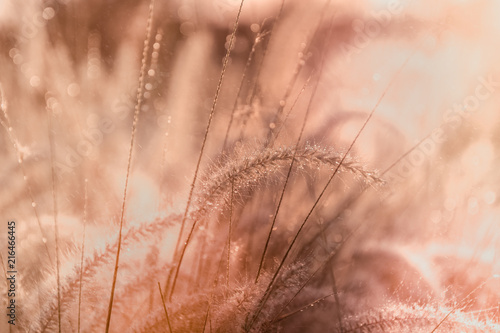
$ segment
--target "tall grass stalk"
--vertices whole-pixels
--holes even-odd
[[[247,74],[249,68],[253,59],[254,54],[258,45],[262,40],[265,34],[260,32],[259,32],[255,38],[251,49],[247,59],[237,91],[235,99],[228,124],[225,134],[224,139],[222,146],[222,151],[225,152],[228,141],[230,131],[233,124],[234,119],[236,110],[238,106],[240,96]]]
[[[223,65],[217,86],[210,112],[205,132],[197,161],[194,175],[191,183],[190,190],[180,229],[178,238],[174,253],[174,257],[175,259],[183,232],[184,227],[188,214],[190,208],[194,190],[198,176],[200,166],[211,125],[216,108],[223,82],[234,41],[239,22],[240,17],[244,2],[244,0],[242,0],[240,4],[234,24],[227,51],[223,61]],[[188,235],[183,247],[175,270],[169,299],[170,301],[175,290],[176,283],[186,248],[190,240],[195,225],[193,222],[193,227]]]
[[[158,286],[161,299],[165,313],[165,316],[168,324],[169,332],[172,333],[174,333],[173,332],[170,321],[168,314],[167,308],[165,302],[163,292],[162,292],[160,283],[158,281]]]
[[[283,199],[291,173],[293,168],[297,153],[298,148],[303,136],[304,130],[307,123],[312,104],[317,91],[317,88],[321,79],[321,73],[323,72],[324,60],[325,58],[323,53],[319,71],[320,74],[314,87],[304,116],[298,138],[297,139],[294,150],[290,165],[288,170],[280,197],[276,208],[268,235],[261,258],[255,281],[257,284],[263,264],[267,250],[276,221]],[[281,110],[278,110],[275,116],[274,124],[281,114]],[[325,41],[327,41],[331,35],[331,25],[329,31],[329,32],[326,36]],[[272,137],[272,133],[268,134]],[[306,80],[305,84],[309,83]]]
[[[278,106],[271,122],[275,126],[270,126],[267,136],[266,146],[272,146],[279,133],[284,124],[280,122],[280,118],[286,105],[301,71],[305,64],[310,54],[310,44],[306,44],[305,49],[299,54],[299,58],[290,80],[287,85],[283,97],[279,100]],[[319,15],[318,23],[315,30],[314,29],[313,38],[317,35],[321,26],[324,22],[325,15],[330,5],[331,0],[327,0],[324,5]],[[324,55],[322,55],[321,66],[320,75],[321,75],[324,62]],[[279,129],[275,135],[275,129]],[[289,112],[291,112],[293,105],[292,107]]]
[[[151,36],[151,31],[153,22],[154,6],[155,0],[150,0],[149,13],[147,22],[146,35],[144,42],[143,54],[142,55],[142,62],[139,79],[139,86],[137,92],[137,102],[135,108],[131,134],[130,147],[128,157],[127,167],[120,218],[119,227],[118,243],[114,270],[110,297],[106,323],[106,332],[109,332],[116,284],[118,272],[122,238],[122,233],[127,197],[127,191],[131,165],[136,132],[143,99],[143,94],[145,82],[144,78],[146,74],[147,60],[147,56],[149,52],[149,40]]]
[[[52,117],[53,117],[51,108],[47,106],[48,130],[49,143],[50,149],[51,171],[52,192],[53,210],[54,232],[55,245],[56,267],[57,292],[58,312],[58,332],[61,333],[61,298],[60,266],[59,249],[59,241],[58,218],[57,192],[56,175],[55,162],[54,131]]]
[[[316,91],[317,86],[320,78],[318,79],[312,93],[302,124],[299,135],[296,142],[290,164],[280,196],[276,209],[273,215],[273,218],[266,241],[259,265],[255,282],[257,284],[266,254],[267,250],[280,208],[283,200],[290,176],[292,172],[298,149],[299,145],[301,141],[308,118],[312,102],[314,98]]]
[[[82,298],[83,278],[83,274],[85,247],[85,238],[87,221],[88,201],[88,179],[85,179],[84,190],[84,204],[83,223],[82,240],[81,253],[80,266],[79,283],[78,306],[78,332],[80,332],[81,320],[81,304]]]
[[[269,45],[271,45],[272,39],[276,26],[279,22],[281,18],[284,8],[285,0],[282,0],[281,3],[280,9],[277,15],[274,19],[271,27],[267,35],[268,37],[267,47],[264,48],[262,56],[257,68],[255,76],[255,80],[250,93],[248,94],[248,98],[246,102],[247,105],[252,106],[255,98],[256,98],[258,91],[258,87],[259,81],[264,63],[266,59],[268,50],[269,50]],[[247,125],[247,121],[245,121],[241,127],[238,141],[242,141]]]

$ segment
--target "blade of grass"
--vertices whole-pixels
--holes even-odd
[[[185,224],[191,204],[194,190],[196,183],[200,166],[212,121],[216,109],[217,103],[224,79],[226,70],[233,45],[244,1],[242,0],[240,4],[238,12],[235,21],[229,44],[223,63],[223,65],[216,90],[209,117],[198,159],[190,189],[189,195],[181,224],[181,228],[179,234],[174,253],[174,257],[176,256],[182,235]],[[177,267],[175,267],[175,273],[172,284],[169,300],[171,300],[173,293],[174,293],[179,272],[186,249],[187,246],[190,240],[197,222],[195,221],[183,247],[178,262]]]
[[[224,255],[226,247],[230,243],[226,243],[226,245],[222,250],[218,265],[217,266],[217,270],[214,277],[210,294],[207,309],[205,313],[204,324],[202,331],[203,333],[204,331],[205,333],[207,321],[208,322],[210,323],[210,330],[211,332],[211,321],[209,320],[211,307],[212,307],[212,303],[214,298],[215,290],[219,282],[219,279],[220,273],[224,259]]]
[[[224,79],[226,70],[229,60],[239,22],[239,20],[244,1],[242,0],[238,12],[234,25],[227,51],[223,61],[223,65],[217,86],[215,94],[209,115],[209,116],[198,158],[192,182],[191,183],[189,195],[181,224],[181,227],[174,252],[174,258],[178,251],[178,250],[189,211],[191,204],[195,186],[197,181],[200,166],[212,121],[214,116],[218,100]],[[173,287],[176,286],[174,282]]]
[[[297,95],[291,107],[286,114],[285,117],[278,128],[276,132],[273,133],[269,142],[268,146],[273,146],[275,142],[282,130],[285,126],[285,124],[289,117],[291,113],[294,109],[299,99],[302,94],[306,89],[309,84],[312,77],[312,72],[311,74],[308,78],[304,84],[302,88]]]
[[[122,233],[125,209],[126,207],[127,192],[131,166],[136,131],[143,99],[143,89],[144,91],[147,57],[149,50],[149,40],[151,36],[151,32],[154,9],[154,0],[150,0],[146,32],[142,57],[142,62],[139,79],[139,86],[137,90],[137,102],[135,106],[134,117],[132,127],[130,145],[128,157],[127,167],[120,218],[119,227],[118,244],[111,291],[109,303],[105,331],[109,333],[113,304],[114,296],[117,278],[122,239]]]
[[[158,286],[161,298],[162,304],[164,309],[167,322],[169,328],[169,332],[172,333],[174,333],[173,332],[170,321],[168,314],[168,313],[165,302],[160,283],[158,281]]]
[[[85,248],[85,244],[86,222],[87,218],[88,200],[88,179],[85,179],[84,196],[84,214],[83,218],[82,247],[80,265],[79,287],[78,304],[78,332],[80,332],[81,322],[81,304],[83,272],[83,267]]]
[[[249,96],[250,97],[247,104],[251,105],[257,93],[257,89],[258,83],[263,66],[264,61],[266,57],[269,47],[265,47],[263,50],[262,58],[260,62],[257,70],[255,83]],[[282,0],[279,12],[273,21],[271,28],[268,33],[269,37],[267,44],[267,46],[269,46],[272,40],[273,34],[275,30],[275,28],[277,24],[280,20],[283,12],[285,1],[286,0]]]
[[[303,134],[316,93],[322,76],[326,50],[325,52],[322,52],[321,63],[319,69],[319,74],[315,85],[308,103],[302,124],[300,132],[295,145],[293,154],[282,191],[281,192],[277,207],[273,216],[273,220],[266,241],[264,249],[259,265],[256,278],[254,283],[257,283],[263,264],[272,233],[282,202],[293,167],[300,142],[302,138]],[[330,38],[332,31],[333,24],[331,20],[328,32],[325,36],[324,42],[326,43]],[[310,78],[306,81],[306,85],[309,82]]]
[[[53,208],[54,230],[55,245],[56,267],[57,292],[58,310],[58,332],[61,333],[61,295],[60,272],[59,244],[58,221],[57,191],[56,176],[56,172],[54,160],[55,160],[54,156],[55,154],[54,131],[52,123],[52,117],[53,117],[51,108],[47,105],[48,128],[48,132],[50,152],[51,171],[52,193]]]
[[[331,279],[334,298],[337,305],[335,311],[336,312],[340,330],[340,333],[343,333],[344,331],[342,316],[341,306],[340,301],[337,284],[335,274],[334,267],[332,264],[332,266],[328,271]],[[324,246],[326,250],[328,247],[328,242],[323,229],[321,233],[323,244],[324,242],[323,247]]]
[[[297,291],[275,316],[272,321],[275,321],[278,317],[286,308],[298,295],[316,275],[318,273],[324,269],[326,265],[338,255],[342,247],[355,233],[360,227],[359,225],[357,228],[348,234],[336,248],[332,251],[330,253],[327,257],[322,263],[311,275],[301,286]]]
[[[309,307],[313,306],[315,304],[332,296],[334,296],[334,293],[332,293],[325,296],[319,298],[289,313],[284,315],[276,320],[276,322],[283,320],[296,314],[301,312]]]
[[[250,52],[248,56],[247,61],[244,68],[240,82],[236,95],[229,121],[226,131],[222,147],[222,151],[225,151],[227,144],[229,133],[233,123],[235,112],[237,108],[239,96],[240,96],[244,82],[246,77],[247,71],[250,66],[252,59],[253,61],[253,56],[256,50],[257,45],[261,42],[264,34],[258,33],[255,39]]]
[[[229,290],[230,269],[230,264],[231,238],[232,230],[233,210],[234,189],[234,182],[235,181],[231,182],[231,190],[230,205],[229,222],[229,226],[227,244],[227,274],[226,278],[227,288]]]
[[[281,130],[283,123],[279,127],[278,125],[282,113],[292,92],[292,90],[307,59],[307,56],[309,53],[310,44],[308,44],[299,57],[299,61],[298,61],[293,73],[292,77],[288,83],[283,96],[280,100],[280,102],[275,114],[271,122],[274,126],[269,128],[266,141],[266,147],[271,146],[274,142],[278,135],[273,133],[277,127]],[[311,40],[313,40],[318,33],[319,29],[322,25],[325,15],[330,4],[331,0],[327,0],[324,5],[320,13],[318,24],[315,29]]]
[[[337,174],[342,164],[350,152],[372,117],[374,113],[390,88],[395,81],[395,79],[408,62],[413,54],[411,54],[405,61],[395,74],[382,94],[352,141],[342,158],[325,185],[320,194],[309,211],[296,233],[277,269],[270,281],[257,310],[247,329],[248,332],[251,329],[257,318],[260,314],[269,296],[272,287],[276,279],[301,232],[309,219],[334,178]]]
[[[312,103],[314,99],[320,79],[321,75],[320,75],[313,90],[302,124],[300,132],[293,150],[293,156],[291,160],[285,180],[275,212],[273,218],[268,235],[261,258],[256,276],[255,283],[257,283],[259,278],[262,267],[264,262],[268,247],[272,234],[277,218],[291,174],[293,168],[297,153],[300,142],[302,138],[303,134],[308,118]],[[309,81],[310,77],[306,82],[306,86]]]

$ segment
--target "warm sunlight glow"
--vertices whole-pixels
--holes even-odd
[[[0,0],[0,275],[0,332],[321,332],[500,332],[500,0],[351,0],[208,0],[198,1],[120,0]]]

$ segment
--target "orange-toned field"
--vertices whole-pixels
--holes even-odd
[[[0,285],[0,332],[500,332],[500,3],[494,0],[468,1],[357,0],[353,1],[249,0],[163,1],[155,0],[0,0],[0,245],[2,281]]]

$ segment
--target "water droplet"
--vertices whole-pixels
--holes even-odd
[[[39,77],[35,75],[30,78],[30,85],[33,87],[38,87],[40,85],[41,81]]]
[[[188,21],[189,22],[183,22],[180,27],[180,31],[183,35],[188,36],[195,32],[195,27],[193,23]]]
[[[22,63],[23,62],[23,58],[21,54],[16,54],[13,58],[13,60],[14,64],[18,65]]]
[[[255,23],[254,23],[252,24],[251,24],[250,28],[252,32],[256,33],[260,31],[260,27],[259,24]]]
[[[43,10],[42,15],[43,19],[47,20],[47,21],[51,19],[55,16],[55,11],[52,7],[48,7]]]
[[[68,86],[67,91],[68,95],[72,97],[75,97],[79,95],[80,93],[80,86],[76,83],[72,83]]]
[[[276,124],[274,123],[270,123],[269,125],[270,129],[274,129],[276,126]]]
[[[36,207],[36,203],[34,202],[32,202],[32,207]]]
[[[19,50],[15,48],[13,48],[9,50],[9,56],[12,58],[17,54],[19,53]]]
[[[47,239],[44,237],[43,236],[42,241],[43,243],[47,243]]]

